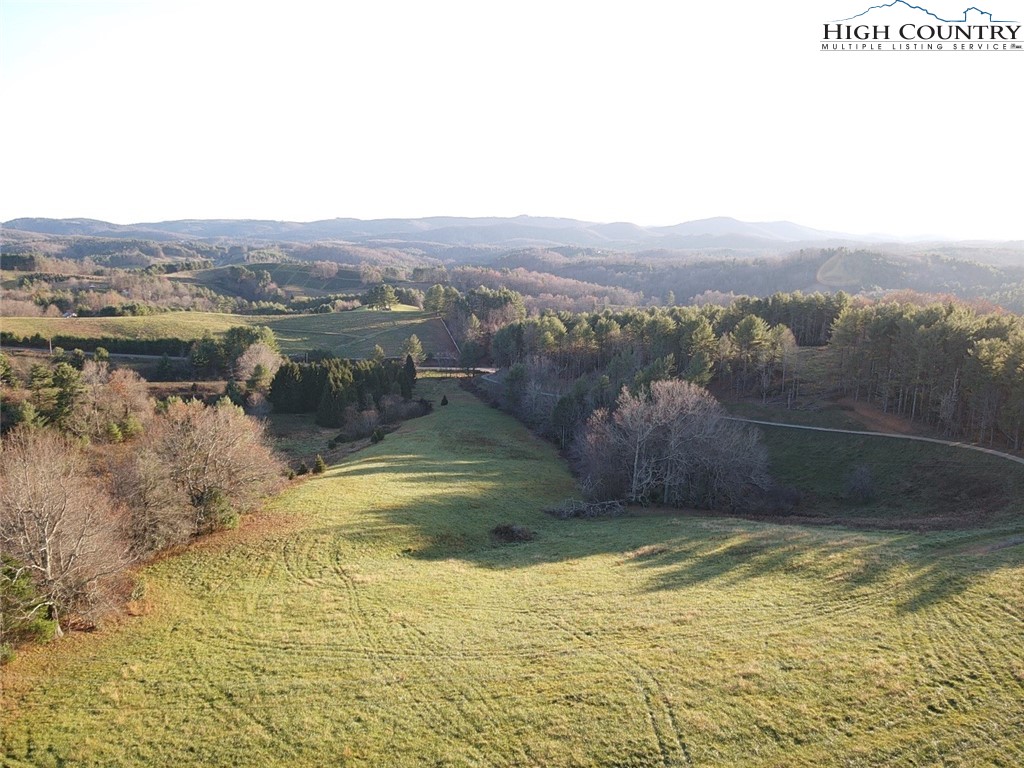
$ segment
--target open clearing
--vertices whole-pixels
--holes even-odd
[[[262,316],[188,312],[171,312],[139,317],[97,318],[3,318],[3,328],[21,337],[38,333],[47,339],[60,335],[92,339],[106,337],[140,339],[178,338],[189,341],[201,338],[205,331],[219,337],[234,325],[266,325],[273,330],[283,353],[298,354],[315,348],[329,351],[342,357],[359,358],[372,356],[375,345],[381,345],[388,356],[398,356],[405,340],[414,333],[420,339],[425,353],[458,358],[455,348],[440,319],[434,315],[411,307],[400,306],[389,312],[362,308],[346,312],[305,315],[272,315]]]
[[[744,766],[1021,765],[1024,753],[1024,520],[1002,518],[988,529],[919,533],[794,526],[676,513],[593,521],[557,521],[541,511],[572,493],[571,479],[552,448],[445,380],[421,383],[436,401],[445,392],[452,404],[406,425],[379,444],[288,490],[242,527],[144,569],[145,595],[122,625],[25,654],[0,672],[4,688],[0,761],[9,766],[160,765]],[[526,526],[538,535],[528,543],[497,545],[488,532],[501,522]]]

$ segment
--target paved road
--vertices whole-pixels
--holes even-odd
[[[934,443],[951,447],[962,448],[989,454],[1024,465],[1024,458],[1016,456],[999,451],[974,445],[968,443],[949,441],[935,438],[871,431],[860,431],[808,426],[781,423],[733,417],[723,417],[729,420],[766,426],[814,431],[878,437]]]

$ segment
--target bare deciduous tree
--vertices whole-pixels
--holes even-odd
[[[0,454],[3,485],[0,491],[0,544],[4,553],[18,561],[36,583],[42,599],[32,610],[45,610],[58,625],[70,613],[83,609],[99,599],[106,579],[123,570],[129,559],[122,531],[123,516],[94,478],[89,476],[87,462],[81,450],[65,436],[46,429],[17,428],[6,437]]]
[[[128,533],[134,554],[144,557],[166,548],[186,542],[192,536],[194,516],[187,497],[181,489],[176,487],[171,477],[171,468],[158,454],[146,439],[142,445],[134,446],[132,450],[117,457],[110,463],[111,490],[129,509]]]
[[[593,414],[576,445],[585,490],[600,498],[623,498],[636,503],[658,502],[676,506],[715,508],[736,506],[747,486],[767,487],[766,455],[756,431],[726,419],[716,400],[703,388],[685,381],[669,380],[652,382],[649,394],[633,394],[624,388],[613,411],[599,410]]]
[[[144,447],[152,450],[169,469],[173,483],[187,498],[193,513],[193,530],[199,533],[219,527],[230,521],[235,514],[269,491],[281,479],[282,467],[265,443],[263,425],[245,415],[242,409],[223,399],[216,406],[207,407],[198,401],[172,401],[168,406],[166,414],[154,424]]]
[[[246,348],[236,361],[234,367],[234,376],[237,381],[248,383],[251,390],[266,390],[282,364],[282,357],[279,353],[263,342],[257,342]]]
[[[131,369],[121,368],[111,371],[107,363],[89,360],[84,363],[81,377],[84,393],[77,405],[69,426],[77,434],[93,438],[128,437],[140,429],[152,416],[153,406],[144,380]]]

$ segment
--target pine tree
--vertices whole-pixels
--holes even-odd
[[[351,369],[347,367],[336,366],[329,371],[317,412],[316,423],[322,426],[331,427],[339,427],[343,425],[346,408],[352,403],[355,394]]]
[[[412,355],[408,354],[404,365],[399,377],[399,385],[403,399],[407,401],[411,399],[417,375],[416,365]]]
[[[393,287],[385,283],[381,283],[368,291],[366,295],[366,305],[371,309],[379,309],[386,310],[399,303],[397,296]]]
[[[402,354],[412,357],[415,363],[421,363],[425,357],[422,344],[416,335],[414,334],[407,338],[402,347]]]
[[[272,380],[268,398],[276,411],[280,413],[294,413],[303,412],[307,410],[302,400],[303,390],[303,376],[304,372],[301,366],[293,362],[288,362],[281,366]]]

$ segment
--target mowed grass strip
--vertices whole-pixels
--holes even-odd
[[[444,380],[420,383],[436,402],[444,392],[452,403],[386,437],[383,442],[290,489],[245,526],[143,570],[146,613],[109,632],[77,637],[24,656],[3,670],[2,761],[8,765],[556,766],[777,765],[1014,765],[1024,762],[1024,603],[1020,544],[965,545],[957,534],[871,533],[767,524],[708,516],[665,514],[593,521],[557,521],[541,511],[572,493],[572,481],[552,448]],[[490,529],[506,522],[535,531],[534,541],[503,546],[491,540]]]

